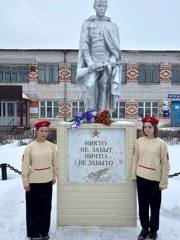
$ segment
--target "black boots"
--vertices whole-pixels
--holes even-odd
[[[31,237],[30,240],[48,240],[50,237],[49,238],[49,234],[48,234],[44,235],[40,235],[39,237]]]
[[[143,227],[138,237],[138,240],[144,240],[148,237],[149,240],[156,240],[157,238],[157,231],[150,231],[149,233],[149,230],[144,228]]]
[[[41,237],[33,237],[29,238],[32,240],[41,240]]]
[[[138,237],[138,240],[143,240],[148,236],[149,232],[149,230],[144,228],[143,227]]]
[[[45,234],[47,235],[41,235],[41,240],[48,240],[50,238],[49,235],[50,234]]]
[[[157,238],[157,232],[155,231],[156,232],[152,232],[150,231],[149,235],[149,239],[154,240],[158,239]]]

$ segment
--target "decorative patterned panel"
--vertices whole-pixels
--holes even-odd
[[[138,79],[138,65],[136,64],[127,64],[127,70],[126,74],[127,78],[127,82],[131,82],[139,80]]]
[[[170,65],[161,65],[160,68],[160,82],[171,82],[172,80],[172,66]]]
[[[137,117],[138,109],[138,104],[134,102],[128,102],[130,103],[126,103],[126,118],[136,118]]]
[[[60,64],[59,67],[59,81],[65,81],[65,64]],[[66,64],[66,81],[70,82],[71,80],[71,64]]]
[[[59,108],[60,118],[64,118],[66,114],[67,119],[68,118],[71,118],[71,103],[69,102],[66,103],[66,105],[65,107],[64,101],[60,101],[59,106]]]
[[[30,65],[29,68],[29,82],[37,82],[38,80],[38,64],[32,64],[34,65]]]
[[[65,77],[64,66],[64,64],[60,64],[59,67],[59,81],[64,81]]]
[[[71,81],[71,64],[67,64],[66,67],[66,79],[67,81]]]

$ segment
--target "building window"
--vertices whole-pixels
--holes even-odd
[[[39,64],[38,69],[39,79],[39,83],[49,84],[54,83],[58,83],[58,64]]]
[[[154,117],[158,117],[159,108],[158,103],[159,102],[139,102],[138,105],[138,116],[142,118],[145,117],[149,116]]]
[[[0,82],[28,82],[29,80],[29,69],[28,65],[0,65]]]
[[[84,101],[73,101],[72,104],[72,112],[71,110],[72,114],[72,118],[77,112],[85,112],[85,106]]]
[[[172,82],[173,84],[177,84],[178,83],[179,85],[180,81],[180,65],[172,65]]]
[[[39,117],[42,118],[58,118],[59,116],[59,105],[57,101],[40,101],[39,111],[40,115]]]
[[[15,104],[13,103],[7,103],[7,113],[8,117],[14,117],[15,115]]]
[[[71,82],[72,84],[76,84],[77,83],[76,79],[77,69],[77,64],[75,63],[73,64],[71,64]]]
[[[113,119],[118,118],[125,118],[125,102],[117,102],[116,105],[116,110],[112,113],[112,117]]]
[[[121,83],[124,84],[127,82],[127,79],[126,80],[127,64],[124,64],[120,66],[120,70],[121,70],[120,73],[121,73]],[[122,72],[121,71],[122,71]]]
[[[149,84],[160,83],[160,66],[158,65],[150,65],[140,64],[139,67],[139,80],[138,82],[142,84],[147,84],[145,83]]]

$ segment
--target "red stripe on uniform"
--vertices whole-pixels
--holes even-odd
[[[154,168],[146,167],[141,165],[139,165],[140,167],[151,170],[157,170]]]
[[[51,168],[52,167],[47,167],[47,168],[35,169],[33,170],[37,171],[46,170]]]

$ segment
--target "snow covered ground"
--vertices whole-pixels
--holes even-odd
[[[0,178],[0,240],[26,240],[25,209],[25,203],[24,192],[21,181],[21,177],[16,173],[8,169],[8,180],[3,182]],[[137,235],[140,229],[139,220],[137,228],[123,228],[91,227],[78,227],[74,226],[70,227],[56,227],[56,186],[54,186],[52,216],[50,234],[52,240],[132,240],[137,239]],[[163,192],[163,197],[160,222],[159,240],[180,240],[180,191],[179,187],[180,181],[180,175],[169,180],[169,188]],[[25,146],[18,146],[17,141],[10,144],[0,146],[0,163],[6,162],[20,170],[21,168],[21,159]],[[171,167],[171,173],[178,172],[180,171],[180,145],[169,145],[169,151]],[[1,172],[0,177],[1,179]]]

